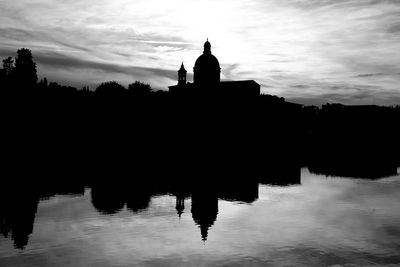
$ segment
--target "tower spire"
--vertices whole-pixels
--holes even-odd
[[[182,61],[180,69],[178,71],[178,85],[186,85],[186,80],[187,72],[184,66],[184,65],[183,61]]]

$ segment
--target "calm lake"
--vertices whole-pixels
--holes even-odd
[[[172,187],[160,186],[149,191],[144,184],[131,189],[122,186],[86,186],[76,189],[59,189],[56,194],[23,197],[23,201],[14,191],[1,199],[0,210],[0,266],[206,266],[368,266],[375,265],[400,266],[400,175],[394,175],[379,179],[362,179],[327,176],[313,173],[307,168],[300,168],[299,178],[285,184],[249,181],[232,185],[226,180],[214,190],[212,183],[202,187],[200,183],[188,190],[184,185]]]

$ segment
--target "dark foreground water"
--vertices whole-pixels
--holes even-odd
[[[53,196],[42,197],[36,201],[30,198],[9,208],[11,202],[1,204],[0,266],[204,266],[369,266],[373,265],[400,266],[400,175],[395,175],[380,179],[371,180],[333,177],[313,174],[305,167],[300,172],[301,180],[290,185],[273,185],[258,182],[254,185],[246,185],[241,195],[239,186],[233,190],[220,190],[218,194],[211,192],[193,192],[166,190],[148,194],[140,188],[133,193],[128,190],[109,193],[113,188],[83,187],[82,192],[74,193],[66,190]]]

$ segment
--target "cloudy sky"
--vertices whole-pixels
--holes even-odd
[[[176,83],[177,70],[183,60],[188,71],[192,74],[194,62],[201,53],[203,44],[208,36],[213,47],[213,54],[218,57],[222,68],[222,80],[254,79],[261,84],[263,92],[278,95],[297,102],[319,104],[327,102],[340,102],[348,104],[400,104],[400,0],[168,0],[0,0],[0,57],[14,56],[17,49],[23,47],[31,49],[37,63],[40,77],[76,86],[88,85],[93,89],[100,81],[115,80],[125,85],[136,80],[150,83],[155,89],[164,89]]]

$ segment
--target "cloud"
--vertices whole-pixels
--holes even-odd
[[[233,80],[235,79],[235,75],[237,72],[240,66],[239,64],[226,64],[221,66],[222,68],[222,73],[224,77],[228,80]]]
[[[127,84],[137,80],[142,80],[147,82],[156,81],[154,77],[165,81],[174,80],[177,71],[173,70],[127,65],[123,65],[97,61],[92,61],[68,56],[56,53],[37,53],[35,59],[39,65],[48,68],[59,68],[69,72],[76,73],[81,72],[95,73],[99,74],[100,73],[107,74],[110,80],[112,80],[112,76],[118,74],[122,83]],[[106,81],[104,77],[96,80],[94,82],[86,83],[86,85],[90,85],[94,88],[98,83]],[[156,89],[166,89],[166,86],[162,83],[159,87],[156,83],[154,87]],[[61,77],[57,77],[57,80],[61,80]],[[75,83],[80,81],[74,81]]]
[[[21,0],[0,2],[0,43],[3,49],[28,47],[40,61],[39,75],[56,77],[79,85],[78,77],[82,79],[81,85],[87,84],[81,69],[87,69],[88,81],[98,81],[106,77],[128,81],[130,77],[149,80],[158,89],[176,83],[176,71],[183,60],[191,78],[194,61],[201,54],[203,41],[209,36],[215,54],[221,63],[223,78],[233,80],[254,79],[264,86],[263,92],[295,99],[315,99],[315,103],[322,103],[333,98],[348,103],[374,103],[389,104],[400,95],[398,68],[400,64],[400,51],[398,47],[400,40],[400,2],[395,0],[290,0],[286,1],[238,0],[201,1],[189,0],[183,4],[180,0],[163,1],[159,0],[115,1],[97,0],[68,1],[52,0]]]
[[[369,77],[373,77],[385,75],[386,74],[380,73],[370,73],[366,74],[360,74],[355,77],[362,77],[360,78]]]
[[[176,75],[175,71],[170,71],[162,69],[144,67],[136,66],[126,66],[114,64],[98,62],[84,60],[76,58],[65,56],[66,55],[51,53],[53,54],[44,54],[40,53],[35,56],[36,60],[39,64],[65,68],[66,69],[74,69],[78,70],[87,69],[93,69],[105,72],[121,73],[128,74],[140,74],[147,73],[158,76],[170,78],[174,78]]]

